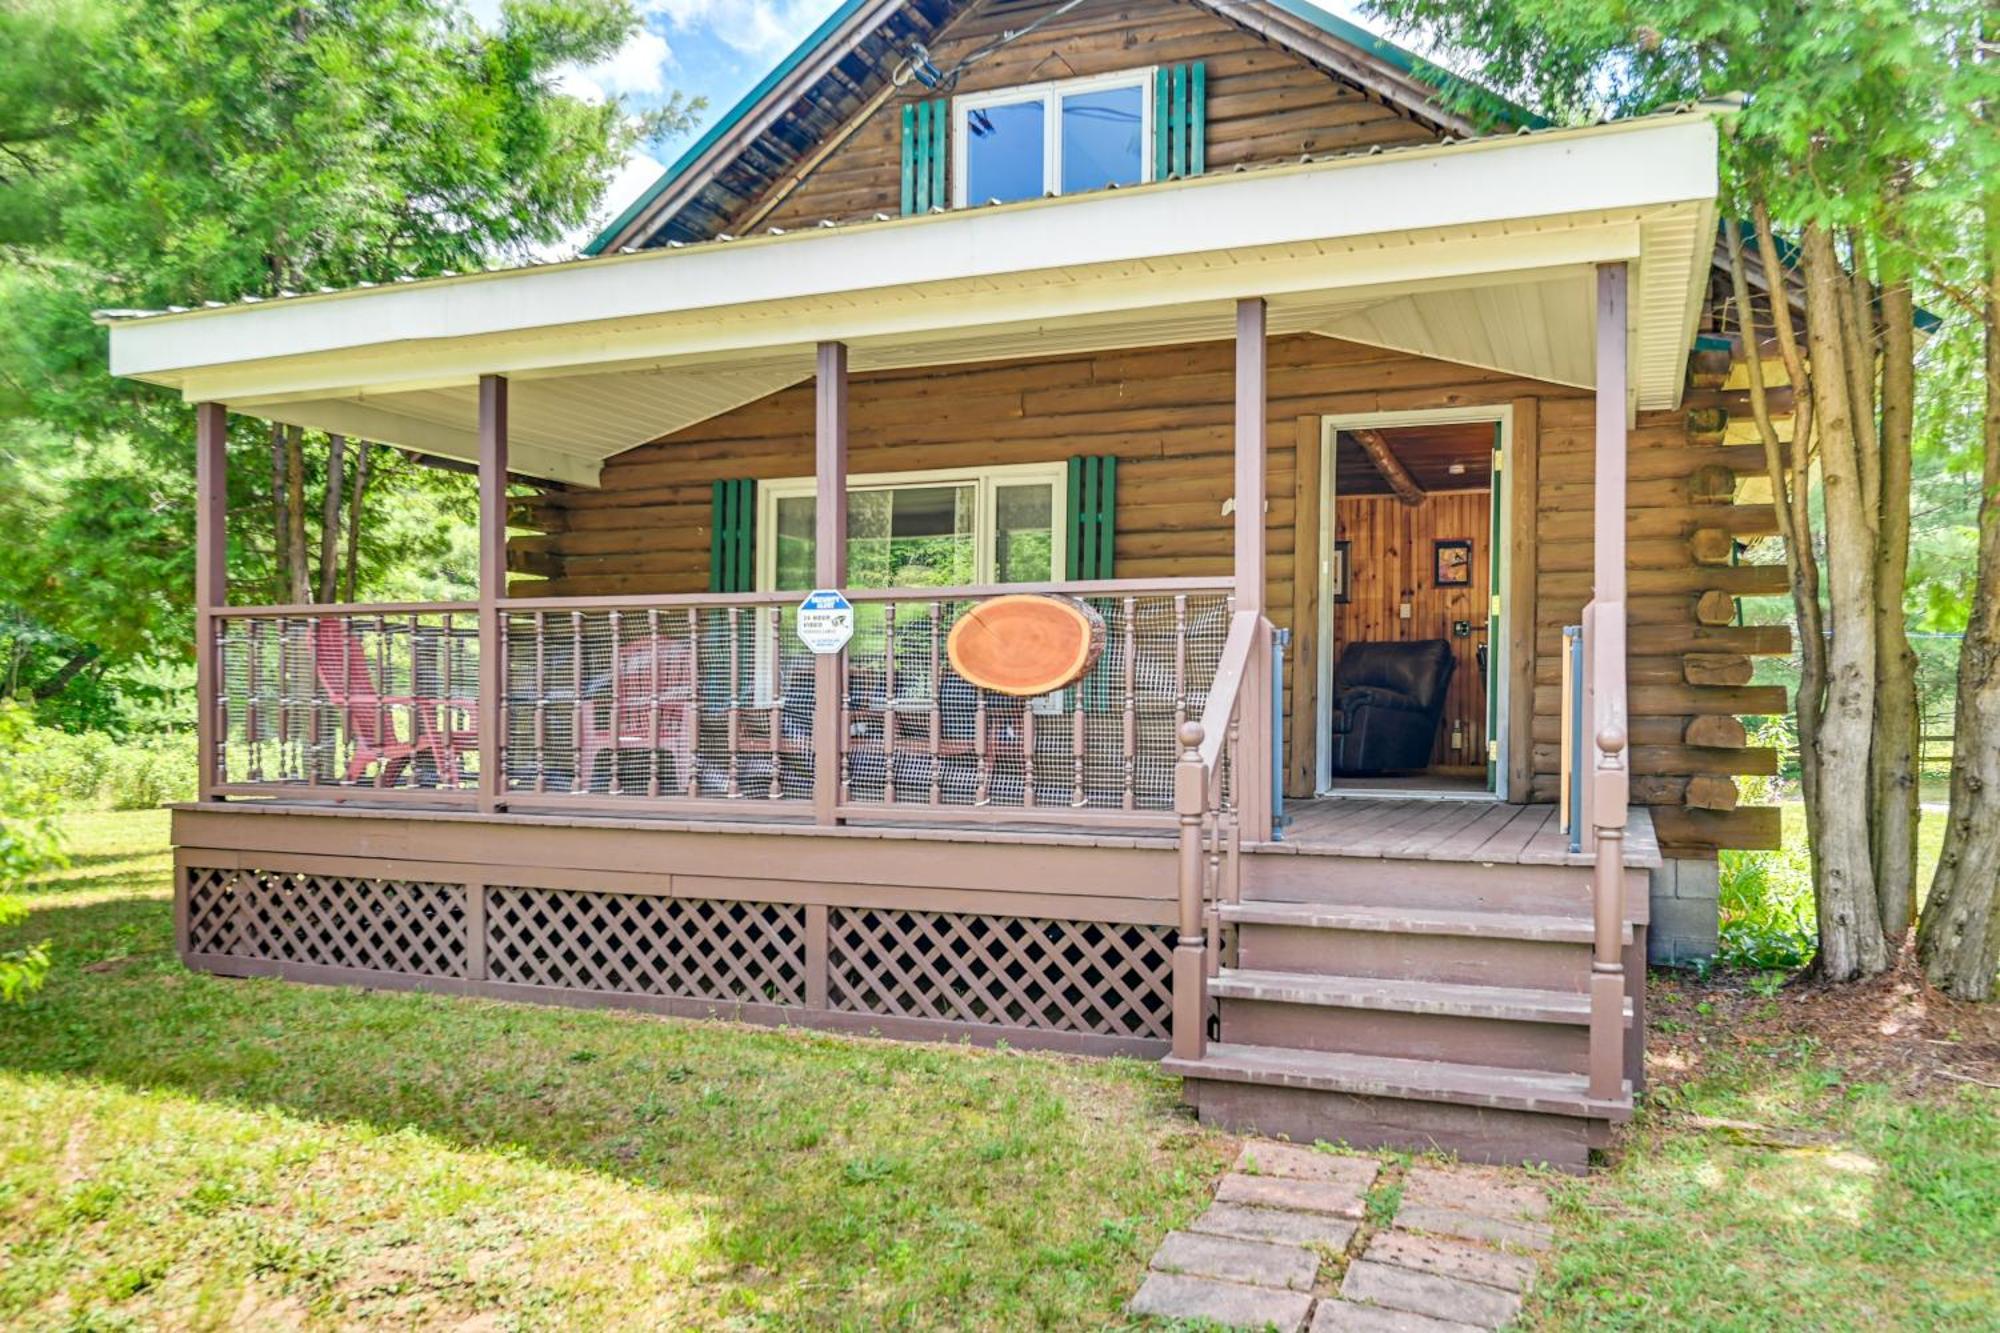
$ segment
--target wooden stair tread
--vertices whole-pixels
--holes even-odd
[[[1206,1055],[1196,1061],[1169,1056],[1161,1064],[1166,1071],[1186,1078],[1266,1085],[1361,1096],[1447,1103],[1614,1121],[1628,1120],[1632,1111],[1629,1080],[1617,1101],[1590,1098],[1586,1076],[1537,1072],[1505,1067],[1219,1043],[1210,1043]]]
[[[1386,933],[1427,934],[1510,939],[1587,945],[1594,942],[1594,926],[1587,914],[1561,915],[1466,909],[1347,906],[1313,902],[1249,900],[1217,905],[1223,922]],[[1621,942],[1630,943],[1633,937],[1630,921],[1621,925]]]
[[[1590,1018],[1590,999],[1587,993],[1504,986],[1332,975],[1269,970],[1224,968],[1210,983],[1211,993],[1221,998],[1438,1015],[1587,1026]],[[1630,1022],[1630,999],[1625,1002],[1626,1020]]]

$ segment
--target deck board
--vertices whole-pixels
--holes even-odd
[[[1499,802],[1424,798],[1331,797],[1286,803],[1288,822],[1281,843],[1252,845],[1249,850],[1399,859],[1531,865],[1587,866],[1594,862],[1588,839],[1582,852],[1571,853],[1555,805],[1513,805]],[[1660,852],[1650,813],[1641,806],[1631,809],[1624,850],[1627,867],[1650,868],[1660,864]]]

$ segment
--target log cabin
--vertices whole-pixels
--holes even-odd
[[[1643,1086],[1644,973],[1655,916],[1712,914],[1716,849],[1774,845],[1777,812],[1739,804],[1734,779],[1774,770],[1735,719],[1784,709],[1784,692],[1749,683],[1751,657],[1790,651],[1784,629],[1741,624],[1740,599],[1784,591],[1784,569],[1739,559],[1775,522],[1755,489],[1763,454],[1731,419],[1734,340],[1717,294],[1717,106],[1572,128],[1432,76],[1407,52],[1298,0],[848,0],[574,259],[191,309],[106,313],[114,372],[174,389],[195,409],[201,797],[174,812],[179,952],[198,970],[1163,1059],[1205,1121],[1269,1133],[1584,1168]],[[477,469],[480,545],[476,602],[265,606],[233,601],[225,570],[230,426],[272,421],[391,445]],[[1001,616],[1000,598],[1044,598],[1071,615]]]

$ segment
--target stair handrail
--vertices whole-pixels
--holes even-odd
[[[1211,902],[1236,896],[1239,861],[1235,809],[1242,776],[1233,772],[1240,728],[1240,697],[1259,634],[1270,629],[1260,612],[1245,610],[1234,613],[1201,717],[1182,722],[1178,736],[1183,750],[1175,768],[1174,793],[1179,835],[1178,886],[1178,932],[1174,951],[1172,1050],[1177,1059],[1199,1059],[1205,1052],[1207,1033],[1207,984],[1220,925],[1212,919]]]

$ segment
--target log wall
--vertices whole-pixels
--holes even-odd
[[[1204,61],[1207,81],[1207,168],[1212,174],[1249,164],[1295,160],[1301,155],[1433,141],[1437,134],[1287,51],[1181,0],[1131,0],[1127,3],[1083,5],[974,65],[961,77],[955,92],[966,93],[1192,61]],[[900,212],[902,110],[909,102],[937,95],[913,82],[857,118],[800,180],[789,174],[738,216],[731,229],[808,227],[822,220],[847,221]],[[931,45],[934,63],[946,69],[1005,30],[1020,30],[1056,7],[1051,2],[995,4],[988,0],[947,25]]]
[[[849,399],[852,474],[1117,455],[1116,574],[1127,577],[1228,574],[1231,551],[1233,345],[1219,342],[854,376]],[[1717,530],[1747,539],[1773,531],[1768,505],[1734,503],[1739,478],[1762,472],[1758,447],[1698,441],[1682,413],[1644,414],[1632,434],[1629,509],[1632,731],[1635,799],[1653,806],[1669,854],[1776,843],[1775,810],[1688,808],[1690,778],[1772,772],[1769,750],[1688,745],[1685,731],[1696,717],[1784,711],[1782,688],[1690,682],[1690,654],[1739,659],[1790,651],[1788,630],[1733,624],[1733,597],[1783,592],[1783,567],[1702,563],[1696,556],[1697,534]],[[1532,596],[1533,637],[1521,625],[1511,667],[1516,695],[1532,702],[1528,739],[1515,734],[1529,799],[1553,800],[1557,786],[1560,627],[1577,622],[1591,585],[1592,395],[1575,389],[1305,334],[1273,340],[1269,349],[1268,602],[1274,622],[1314,624],[1313,580],[1294,590],[1295,551],[1317,549],[1317,506],[1299,504],[1295,460],[1317,448],[1319,415],[1491,405],[1536,425],[1513,445],[1510,473],[1534,479],[1533,524],[1510,535],[1535,573],[1508,590],[1516,607]],[[541,530],[509,541],[516,593],[640,595],[704,591],[710,538],[710,485],[715,479],[800,477],[812,472],[813,386],[804,383],[607,461],[599,490],[555,493],[519,507],[515,521]],[[1289,660],[1288,704],[1309,719],[1317,691],[1309,636],[1301,635]]]

